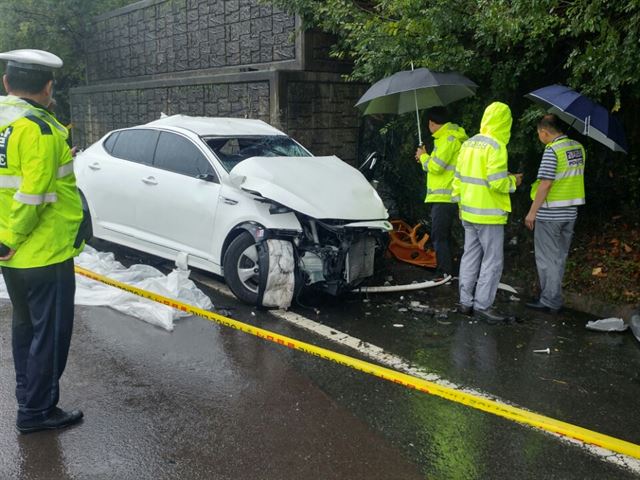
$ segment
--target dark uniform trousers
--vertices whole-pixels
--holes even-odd
[[[454,219],[458,219],[458,205],[455,203],[437,203],[432,203],[431,212],[431,239],[436,255],[437,267],[440,273],[446,273],[452,275],[458,274],[454,271],[452,247],[452,226]]]
[[[74,311],[75,279],[73,258],[61,263],[48,266],[22,269],[2,267],[2,271],[13,307],[12,336],[12,345],[16,377],[16,394],[18,405],[18,422],[34,419],[42,419],[57,405],[59,397],[59,380],[65,368],[72,334]]]

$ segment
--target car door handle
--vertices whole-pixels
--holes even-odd
[[[142,180],[143,182],[150,185],[157,185],[158,183],[154,177],[150,176],[146,178],[144,178]]]
[[[99,163],[97,162],[95,162],[89,165],[89,167],[90,169],[95,170],[100,170],[101,168]]]
[[[238,203],[238,201],[227,197],[221,197],[222,201],[226,204],[231,205],[237,205]]]

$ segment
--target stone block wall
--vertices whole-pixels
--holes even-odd
[[[366,86],[360,84],[344,83],[339,77],[325,74],[301,74],[297,72],[291,72],[284,76],[282,88],[286,91],[286,100],[283,107],[281,122],[281,127],[317,155],[330,155],[335,154],[349,163],[354,163],[358,153],[358,135],[361,116],[354,106],[358,99],[366,90]]]
[[[335,155],[352,164],[356,162],[360,115],[353,106],[365,89],[364,85],[345,82],[341,75],[348,70],[348,64],[331,60],[328,55],[331,38],[324,34],[300,30],[300,20],[259,0],[144,0],[95,18],[93,34],[87,41],[88,85],[73,89],[71,95],[74,144],[85,148],[111,130],[145,123],[159,118],[161,113],[206,116],[240,117],[261,119],[292,136],[316,155]]]
[[[146,0],[101,16],[96,19],[91,37],[87,38],[88,80],[92,83],[132,77],[245,65],[254,65],[296,59],[295,33],[296,23],[295,17],[254,0]]]
[[[72,116],[74,125],[73,138],[75,144],[85,147],[99,139],[103,135],[112,130],[149,122],[158,119],[162,113],[167,115],[180,114],[197,116],[247,117],[270,122],[270,82],[268,78],[261,80],[240,82],[238,77],[229,82],[213,84],[207,83],[188,85],[167,84],[142,88],[134,83],[122,85],[117,88],[96,88],[76,89],[72,98]]]

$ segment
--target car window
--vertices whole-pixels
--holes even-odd
[[[159,139],[153,166],[181,174],[197,177],[201,175],[213,175],[217,182],[217,177],[214,172],[213,168],[207,159],[197,147],[188,139],[180,135],[166,132],[162,132]]]
[[[108,153],[112,153],[118,137],[120,132],[114,132],[103,142],[103,146]]]
[[[221,161],[225,169],[229,171],[240,162],[251,157],[269,157],[280,156],[287,157],[294,156],[307,157],[312,155],[290,138],[283,135],[275,135],[273,136],[253,136],[231,137],[210,137],[205,139],[207,144]]]
[[[139,163],[150,165],[152,164],[154,154],[159,134],[159,132],[154,130],[134,129],[136,130],[126,130],[120,131],[116,142],[111,153],[113,156]]]

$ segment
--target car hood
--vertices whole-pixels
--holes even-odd
[[[387,212],[380,198],[375,190],[360,172],[335,156],[323,157],[252,157],[241,162],[230,171],[230,181],[236,187],[274,201],[291,209],[317,219],[372,220],[389,218]]]

